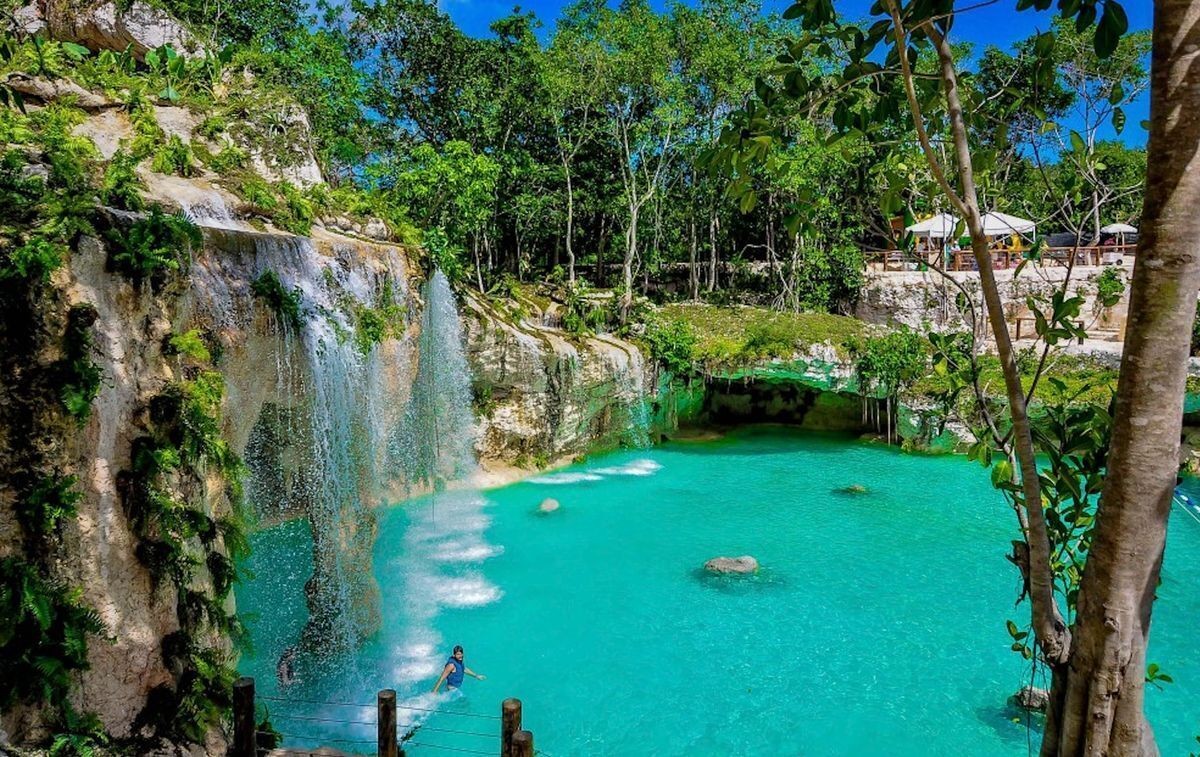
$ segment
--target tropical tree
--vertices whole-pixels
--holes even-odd
[[[1022,539],[1013,557],[1025,579],[1039,654],[1054,676],[1042,755],[1157,754],[1142,708],[1146,640],[1175,476],[1189,329],[1200,284],[1200,258],[1194,251],[1199,220],[1182,209],[1200,198],[1200,179],[1190,181],[1186,168],[1200,141],[1200,125],[1182,115],[1195,107],[1200,6],[1174,0],[1156,3],[1148,186],[1142,223],[1149,234],[1141,240],[1133,281],[1130,336],[1125,351],[1105,477],[1081,580],[1065,594],[1076,613],[1064,615],[1056,590],[1058,556],[1051,553],[1051,528],[1043,496],[1060,494],[1058,481],[1043,483],[1035,457],[1034,431],[1027,410],[1030,395],[1022,383],[1000,299],[982,218],[971,135],[976,93],[963,84],[959,56],[950,39],[956,13],[951,1],[882,0],[872,8],[878,18],[868,29],[842,22],[829,0],[800,0],[784,15],[801,21],[801,34],[780,57],[780,86],[760,85],[760,102],[743,114],[738,129],[727,132],[721,160],[739,173],[766,160],[781,135],[778,123],[799,108],[829,111],[836,132],[878,139],[880,123],[906,123],[943,195],[965,223],[979,271],[980,288],[1005,382],[1008,422],[1003,429],[993,424],[981,443],[1001,453],[992,477],[1014,503]],[[1095,54],[1101,59],[1113,53],[1128,26],[1123,9],[1116,2],[1063,5],[1080,31],[1091,28]],[[1075,306],[1060,296],[1037,330],[1048,343],[1076,332],[1069,322]],[[842,65],[812,77],[804,56],[808,47],[843,48]],[[937,61],[933,76],[919,68],[923,53]],[[1051,0],[1022,0],[1019,7],[1048,7]],[[1052,43],[1037,48],[1049,67]],[[899,97],[887,81],[901,84]],[[934,138],[948,142],[946,153]]]

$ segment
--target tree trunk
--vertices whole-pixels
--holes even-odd
[[[718,256],[719,256],[717,244],[718,219],[715,207],[710,211],[709,226],[710,260],[709,271],[709,276],[707,284],[707,291],[712,292],[717,288],[718,269]]]
[[[622,269],[624,290],[621,301],[621,317],[623,322],[629,311],[632,299],[632,272],[633,262],[637,252],[638,236],[638,224],[640,212],[640,203],[631,203],[629,209],[630,214],[626,234],[626,243]]]
[[[1106,480],[1098,508],[1094,535],[1080,589],[1075,637],[1069,667],[1057,673],[1042,755],[1158,755],[1152,732],[1143,712],[1144,675],[1152,606],[1159,575],[1176,475],[1190,336],[1200,285],[1200,168],[1200,33],[1200,4],[1184,0],[1157,0],[1154,19],[1147,177],[1140,236],[1131,284],[1129,322],[1120,373]]]
[[[575,278],[575,258],[573,250],[573,190],[571,172],[565,155],[563,159],[567,193],[567,210],[565,243],[568,265],[568,279],[570,286],[574,288]]]
[[[694,213],[690,219],[689,230],[690,228],[689,267],[689,296],[692,301],[698,300],[699,278],[698,274],[697,261],[698,244],[695,219]]]

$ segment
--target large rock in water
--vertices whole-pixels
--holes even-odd
[[[1030,686],[1025,686],[1010,698],[1010,703],[1020,708],[1031,711],[1041,712],[1045,712],[1049,703],[1049,694],[1046,690]]]
[[[709,560],[704,564],[704,569],[709,572],[723,574],[752,574],[757,572],[759,568],[758,562],[753,556],[746,555],[738,557],[716,557]]]
[[[542,501],[539,506],[539,511],[543,513],[550,513],[556,511],[560,508],[560,504],[555,498],[547,498]]]

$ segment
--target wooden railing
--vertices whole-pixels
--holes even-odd
[[[233,690],[233,740],[227,755],[231,757],[256,757],[265,752],[282,755],[308,755],[325,752],[320,746],[329,743],[350,745],[355,754],[373,754],[377,757],[406,757],[405,745],[464,754],[495,755],[502,757],[534,757],[533,733],[522,728],[522,702],[514,698],[503,700],[500,716],[442,710],[439,714],[451,718],[469,718],[489,720],[499,724],[499,731],[489,733],[473,729],[435,727],[421,723],[399,723],[397,713],[431,715],[434,709],[397,704],[396,691],[390,689],[379,691],[373,704],[297,700],[262,696],[257,699],[277,703],[292,703],[337,708],[350,708],[355,715],[344,719],[319,716],[307,716],[273,712],[272,717],[302,724],[321,723],[345,726],[375,726],[376,739],[327,738],[323,735],[259,731],[255,713],[256,698],[253,678],[243,677],[235,682]],[[478,737],[490,742],[491,747],[467,748],[436,743],[425,739],[445,733]],[[280,737],[289,741],[310,742],[311,747],[266,747],[262,742],[267,739],[275,740]],[[375,711],[375,721],[362,720],[371,709]]]
[[[1042,249],[1035,264],[1043,267],[1052,266],[1068,267],[1073,256],[1077,266],[1100,266],[1104,264],[1106,257],[1114,256],[1118,258],[1132,257],[1137,249],[1135,244],[1069,247],[1047,247]],[[863,254],[868,270],[887,271],[915,270],[923,266],[938,268],[940,251],[919,251],[910,254],[899,250],[868,251]],[[956,250],[946,255],[946,271],[977,271],[976,263],[972,250]],[[1008,269],[1018,265],[1026,253],[1026,249],[997,249],[992,252],[993,267],[997,269]]]

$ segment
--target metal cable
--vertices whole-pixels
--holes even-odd
[[[492,757],[493,752],[464,748],[433,744],[408,741],[406,745],[410,746],[443,750],[469,754],[482,755],[486,755]]]
[[[310,722],[317,722],[339,724],[368,725],[376,725],[376,721],[346,720],[331,718],[325,718],[313,716],[290,715],[290,714],[274,712],[269,714],[271,719],[278,718],[288,720]]]
[[[306,704],[318,706],[328,705],[333,706],[365,708],[375,708],[376,704],[358,704],[342,702],[293,699],[287,699],[260,695],[256,697],[263,700],[283,703]],[[500,716],[490,715],[479,713],[466,713],[397,704],[397,709],[422,712],[436,713],[449,716],[469,717],[493,720],[501,720]]]

